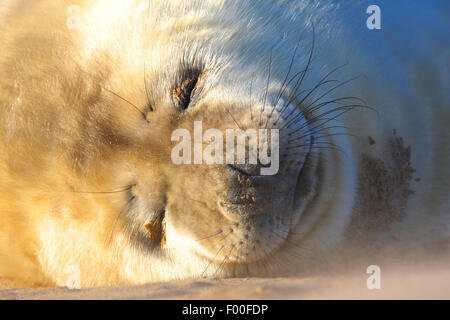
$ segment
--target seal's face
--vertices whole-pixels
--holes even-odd
[[[264,175],[262,163],[249,164],[250,153],[246,152],[245,163],[239,164],[237,160],[226,163],[204,163],[175,165],[169,161],[165,171],[168,183],[166,215],[167,223],[172,225],[174,231],[195,240],[200,253],[217,262],[233,262],[244,263],[255,262],[268,256],[282,244],[287,238],[291,227],[297,222],[299,212],[295,210],[300,205],[295,199],[297,184],[311,146],[311,141],[306,129],[298,131],[299,126],[287,127],[287,117],[267,105],[263,112],[264,104],[247,101],[240,96],[232,99],[236,102],[221,101],[214,97],[210,98],[205,94],[192,109],[188,109],[176,121],[177,128],[184,128],[194,136],[194,125],[201,123],[204,133],[213,128],[223,133],[223,141],[228,140],[227,130],[237,129],[248,132],[262,133],[266,127],[270,131],[278,128],[280,136],[279,141],[270,141],[279,148],[273,148],[272,161],[266,168],[273,167],[278,160],[277,169]],[[236,140],[238,145],[247,142],[247,146],[255,151],[259,141],[262,145],[261,136],[259,140]],[[210,141],[192,141],[193,152],[199,152],[198,143],[203,147],[203,152],[210,145]],[[226,158],[230,150],[226,148],[224,142],[223,157]],[[290,109],[292,116],[302,117],[299,112]]]
[[[358,13],[331,1],[269,1],[207,0],[85,0],[74,6],[71,0],[6,1],[11,13],[0,5],[0,42],[5,45],[0,54],[0,277],[17,278],[38,284],[67,285],[68,271],[78,266],[83,286],[128,284],[206,276],[278,275],[312,271],[333,261],[332,268],[348,259],[345,251],[366,254],[372,260],[382,246],[399,253],[387,244],[416,250],[420,245],[448,238],[448,193],[446,157],[448,108],[437,84],[433,101],[420,80],[444,79],[427,69],[443,60],[433,54],[433,65],[415,54],[410,60],[394,53],[380,37],[368,37],[364,27],[346,23]],[[366,112],[343,113],[356,108],[366,109],[365,102],[379,106],[379,119]],[[387,51],[394,60],[384,65],[377,64]],[[354,77],[362,72],[369,82],[353,83]],[[424,69],[426,77],[415,76]],[[348,67],[337,67],[348,60]]]
[[[317,155],[312,152],[314,141],[312,132],[305,117],[292,99],[294,90],[280,87],[272,93],[262,85],[260,92],[241,90],[233,94],[234,88],[249,88],[247,83],[218,83],[222,70],[206,69],[198,70],[177,70],[173,82],[168,82],[159,92],[154,89],[144,99],[148,99],[148,111],[142,121],[146,123],[148,133],[142,141],[146,146],[138,145],[131,151],[140,161],[133,166],[134,176],[131,200],[126,207],[131,232],[139,233],[139,237],[150,249],[165,252],[171,249],[189,252],[223,268],[236,270],[236,265],[248,265],[266,259],[288,240],[291,229],[297,224],[302,211],[314,191]],[[156,76],[146,78],[147,88],[158,88],[151,82],[158,80]],[[236,134],[235,140],[231,140],[233,148],[229,148],[230,130]],[[268,78],[263,70],[259,78]],[[207,271],[216,272],[217,267]],[[216,135],[207,135],[215,130]],[[208,159],[208,154],[212,154],[213,159]],[[261,159],[264,154],[267,159]]]
[[[237,43],[225,41],[219,33],[199,32],[196,21],[174,33],[165,23],[163,31],[159,25],[137,32],[127,43],[113,49],[108,42],[104,48],[94,47],[87,69],[90,74],[100,69],[101,104],[108,113],[107,120],[96,122],[110,127],[107,131],[121,136],[113,141],[111,152],[104,153],[96,162],[102,164],[105,175],[112,174],[115,185],[129,186],[124,202],[114,213],[110,228],[114,234],[119,234],[118,219],[127,235],[137,241],[139,248],[146,248],[151,256],[157,250],[163,255],[174,251],[188,253],[226,270],[231,266],[255,264],[268,258],[288,241],[291,231],[297,224],[306,205],[315,192],[317,157],[315,150],[314,129],[308,125],[307,113],[302,113],[299,102],[300,86],[307,72],[289,68],[285,62],[286,52],[271,52],[268,46],[257,54],[256,45],[265,39],[241,40]],[[245,61],[244,51],[255,52],[255,62]],[[230,129],[238,135],[230,141],[234,150],[228,149]],[[121,30],[107,30],[107,34],[120,34]],[[109,140],[104,140],[107,149],[111,149]],[[88,154],[101,154],[97,149]],[[293,46],[288,54],[295,54]],[[96,35],[89,31],[89,38]],[[93,77],[94,87],[98,81]],[[241,146],[244,153],[238,154]],[[208,153],[213,159],[208,162]]]
[[[48,230],[37,228],[47,256],[57,257],[58,262],[50,259],[45,268],[56,274],[60,271],[55,266],[75,251],[86,265],[109,265],[111,274],[141,282],[151,279],[169,279],[193,276],[238,274],[267,261],[287,244],[316,189],[318,160],[317,146],[317,119],[312,112],[317,106],[302,85],[311,59],[310,42],[302,44],[305,52],[295,55],[297,39],[285,39],[282,46],[274,47],[281,35],[247,31],[248,19],[236,14],[229,16],[233,21],[221,20],[193,7],[194,15],[161,2],[142,2],[155,8],[138,12],[132,3],[97,0],[85,8],[83,25],[78,29],[68,31],[65,20],[59,25],[61,39],[50,41],[13,58],[32,64],[39,59],[39,68],[22,68],[14,81],[6,80],[11,88],[7,104],[15,107],[5,122],[27,124],[13,129],[2,136],[13,137],[19,159],[8,173],[23,186],[29,186],[30,199],[46,199],[39,206],[43,221],[48,218],[55,226]],[[53,25],[39,25],[38,33],[53,37]],[[77,245],[81,243],[99,254],[87,255]],[[16,63],[3,74],[14,74]],[[41,79],[30,83],[27,79]]]

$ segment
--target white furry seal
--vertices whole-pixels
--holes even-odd
[[[449,78],[441,69],[449,55],[441,40],[425,42],[433,54],[404,59],[401,52],[388,52],[390,31],[370,31],[365,28],[365,5],[338,5],[330,1],[281,1],[85,0],[74,5],[71,1],[10,1],[2,2],[0,70],[0,258],[0,276],[38,285],[65,285],[75,272],[82,286],[114,285],[187,278],[253,275],[264,276],[305,273],[323,266],[334,269],[364,253],[372,261],[388,256],[410,258],[449,253],[449,195],[448,97],[443,85]],[[194,121],[201,121],[204,129],[252,129],[271,128],[280,130],[279,172],[273,176],[259,176],[260,165],[226,165],[212,164],[176,165],[171,161],[172,133],[177,129],[193,130]],[[350,18],[361,14],[360,25]]]

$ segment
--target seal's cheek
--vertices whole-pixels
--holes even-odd
[[[216,210],[210,208],[208,203],[192,199],[190,193],[180,197],[175,197],[169,194],[169,199],[166,212],[166,228],[167,232],[166,243],[167,248],[184,251],[184,253],[189,252],[207,258],[213,258],[215,253],[222,246],[228,246],[227,234],[229,236],[229,222]]]
[[[284,242],[290,230],[290,216],[293,207],[295,186],[290,186],[286,182],[285,187],[281,187],[277,177],[247,177],[228,166],[199,166],[182,166],[173,171],[170,177],[170,184],[167,194],[166,224],[169,231],[166,238],[168,246],[193,250],[197,253],[210,259],[223,259],[227,256],[227,261],[241,263],[260,260],[272,252]],[[179,237],[174,237],[173,233],[190,241],[178,241]],[[253,252],[253,248],[261,249]],[[247,180],[253,179],[252,184]]]
[[[202,238],[211,233],[219,230],[221,226],[228,223],[225,218],[220,213],[217,206],[217,194],[226,187],[220,176],[220,171],[208,167],[209,166],[182,166],[172,171],[171,175],[167,176],[169,183],[167,195],[167,220],[176,230],[176,231],[194,239]]]

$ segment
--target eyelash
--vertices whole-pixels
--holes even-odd
[[[171,96],[175,107],[183,111],[187,110],[190,107],[194,104],[192,103],[195,98],[197,94],[197,88],[199,81],[200,76],[200,72],[196,70],[192,70],[187,72],[186,71],[186,75],[182,77],[176,86],[172,89]]]

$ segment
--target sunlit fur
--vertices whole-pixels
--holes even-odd
[[[421,88],[412,94],[391,90],[392,80],[380,78],[364,50],[364,44],[342,32],[351,15],[330,1],[227,1],[157,0],[9,1],[0,3],[0,142],[0,277],[22,280],[31,285],[67,285],[67,266],[76,266],[80,269],[82,286],[132,284],[184,278],[241,276],[275,276],[307,273],[325,265],[337,269],[348,255],[340,254],[356,202],[360,158],[364,153],[384,160],[393,129],[412,147],[412,164],[421,182],[414,184],[404,220],[392,223],[390,231],[383,231],[377,239],[387,253],[426,251],[428,245],[449,239],[449,191],[448,102],[438,85],[424,89],[416,80],[425,65],[435,71],[435,64],[416,64],[408,77],[409,85]],[[314,171],[305,185],[304,204],[286,212],[273,212],[282,222],[268,221],[245,238],[245,229],[257,227],[245,219],[237,227],[216,209],[218,196],[228,185],[226,173],[221,167],[201,165],[179,168],[170,162],[170,134],[178,127],[190,128],[194,120],[201,120],[211,128],[259,127],[258,120],[267,120],[272,109],[285,125],[297,115],[296,128],[307,137],[312,133],[318,137],[307,162],[303,145],[287,158],[310,164]],[[203,70],[206,84],[198,104],[184,114],[174,107],[170,94],[183,72],[197,68]],[[166,206],[167,242],[161,250],[146,237],[144,226],[149,216],[162,206]],[[313,110],[307,128],[296,108],[290,116],[279,110],[294,97],[298,108],[303,111],[323,95],[322,102],[343,98],[341,106],[330,103]],[[67,27],[70,16],[67,10],[74,3],[81,8],[82,19],[75,29]],[[329,72],[344,64],[326,79],[346,84],[327,93],[337,82],[330,81],[311,92]],[[285,165],[284,170],[297,173],[301,166]],[[232,250],[239,241],[246,241],[246,249]],[[366,143],[369,135],[377,142],[374,147]],[[396,238],[396,248],[388,244],[393,234]],[[365,78],[345,82],[362,74]],[[284,189],[281,181],[273,189]],[[294,87],[303,76],[301,87]]]

